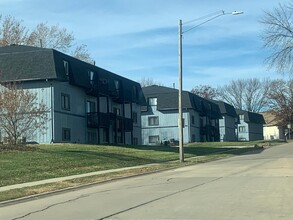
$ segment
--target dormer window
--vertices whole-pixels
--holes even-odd
[[[90,84],[93,85],[94,83],[94,71],[90,70],[88,72]]]
[[[68,61],[64,60],[63,59],[64,72],[66,76],[69,76],[69,65]]]
[[[117,94],[119,94],[120,86],[120,82],[118,80],[114,80],[115,89]]]
[[[119,90],[120,84],[119,86],[119,81],[115,80],[114,79],[115,89],[118,90]]]
[[[152,98],[148,98],[148,104],[151,106],[157,106],[157,98],[153,97]]]

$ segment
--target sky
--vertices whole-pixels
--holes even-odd
[[[280,3],[286,3],[286,0],[220,0],[101,0],[0,0],[1,12],[3,16],[11,15],[19,20],[23,20],[24,25],[31,28],[41,22],[46,22],[50,25],[58,24],[74,33],[77,45],[85,44],[92,57],[98,66],[135,81],[139,81],[144,78],[152,79],[165,86],[178,88],[178,23],[179,19],[183,20],[183,31],[208,20],[222,11],[228,12],[243,11],[243,15],[224,15],[197,27],[183,34],[183,90],[189,90],[198,85],[210,85],[214,87],[225,85],[232,80],[251,78],[282,78],[274,69],[268,69],[263,60],[271,53],[263,47],[263,43],[260,37],[264,28],[260,21],[266,11],[270,11]],[[196,20],[191,23],[184,23],[192,20]]]

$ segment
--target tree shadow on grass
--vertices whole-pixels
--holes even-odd
[[[104,150],[100,151],[96,148],[92,150],[87,149],[83,150],[82,148],[74,150],[70,149],[66,150],[66,148],[59,151],[46,151],[46,153],[53,154],[57,156],[66,160],[66,158],[71,161],[76,159],[76,163],[86,164],[92,166],[89,164],[101,164],[102,169],[109,169],[129,166],[133,166],[152,163],[157,163],[178,160],[179,148],[177,147],[149,146],[116,146],[122,149],[119,152],[112,151],[110,148],[108,152]],[[256,154],[260,153],[265,149],[258,147],[249,147],[235,148],[229,147],[225,148],[205,147],[184,147],[185,158],[191,157],[202,156],[225,155],[229,154],[230,155]],[[128,149],[124,151],[123,149]]]
[[[217,154],[230,154],[234,155],[253,154],[257,154],[261,153],[264,149],[263,147],[243,147],[239,148],[235,147],[219,147],[221,148],[213,147],[184,147],[184,153],[189,154],[195,156],[205,156]],[[131,148],[139,150],[154,151],[168,152],[179,153],[179,149],[178,147],[158,146],[147,146],[143,145],[131,146],[124,146],[122,145],[118,147],[125,148]]]

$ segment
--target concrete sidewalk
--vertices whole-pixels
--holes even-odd
[[[38,181],[22,183],[20,184],[10,185],[2,187],[0,187],[0,192],[27,187],[35,186],[44,184],[57,182],[69,180],[79,178],[92,176],[99,175],[103,174],[116,172],[133,169],[147,167],[158,165],[159,164],[146,164],[148,165],[143,165],[132,167],[128,167],[115,169],[99,171],[82,174],[68,176],[56,178],[42,180]]]

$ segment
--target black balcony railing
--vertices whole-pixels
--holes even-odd
[[[99,120],[97,119],[99,119],[98,114],[97,112],[93,112],[91,113],[87,113],[87,126],[93,128],[98,128],[99,124]]]
[[[117,129],[118,131],[122,131],[124,130],[125,132],[132,131],[133,129],[133,120],[129,118],[125,118],[121,116],[116,115],[112,113],[101,113],[94,112],[90,113],[87,113],[87,126],[93,128],[98,128],[100,127],[109,128],[110,124],[114,125],[114,129]]]

